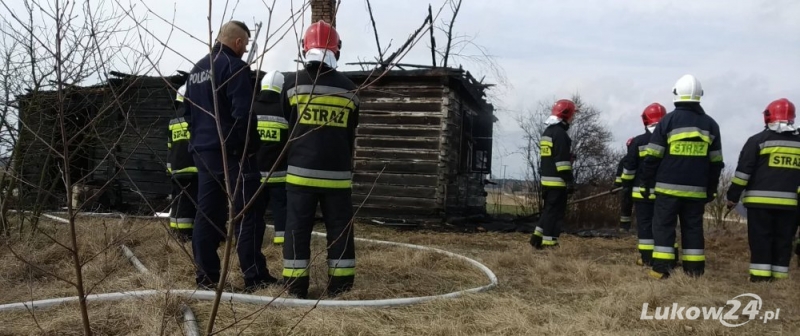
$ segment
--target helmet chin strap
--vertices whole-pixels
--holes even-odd
[[[335,55],[332,51],[326,49],[316,48],[312,48],[306,52],[305,57],[305,62],[320,62],[324,63],[328,66],[333,69],[337,68],[337,61]]]

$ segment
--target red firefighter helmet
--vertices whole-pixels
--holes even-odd
[[[571,122],[576,112],[576,105],[570,100],[564,99],[559,100],[553,105],[551,115],[555,116],[566,122]]]
[[[666,108],[662,105],[658,103],[652,103],[645,108],[641,116],[645,127],[658,123],[667,113]]]
[[[323,20],[317,22],[310,25],[306,31],[302,41],[304,53],[314,48],[326,49],[332,51],[337,59],[339,58],[341,46],[341,40],[335,28]]]
[[[785,98],[781,98],[770,103],[767,107],[763,113],[764,115],[764,120],[766,124],[772,123],[780,121],[787,121],[793,124],[795,117],[795,107],[792,102]]]

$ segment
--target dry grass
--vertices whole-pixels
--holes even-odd
[[[357,230],[358,236],[440,247],[482,261],[498,275],[500,283],[497,289],[463,298],[394,309],[310,309],[268,307],[223,303],[216,329],[231,326],[220,334],[285,335],[529,335],[546,334],[569,335],[687,335],[778,334],[795,335],[800,333],[800,300],[796,266],[792,266],[792,279],[772,284],[751,284],[747,282],[748,251],[744,231],[707,234],[708,269],[705,277],[691,280],[679,273],[667,281],[658,282],[647,278],[645,269],[634,265],[634,237],[619,240],[563,238],[561,249],[534,253],[527,244],[527,236],[520,234],[464,234],[394,231],[360,224]],[[487,282],[481,273],[462,262],[431,253],[361,243],[357,245],[359,265],[356,288],[340,299],[373,299],[437,294],[481,285]],[[92,250],[102,247],[104,237],[122,237],[148,268],[164,279],[163,283],[155,277],[139,275],[115,249],[86,265],[87,275],[94,283],[113,270],[112,274],[94,293],[131,289],[174,288],[194,288],[191,261],[177,243],[168,240],[162,225],[144,221],[130,222],[123,225],[111,224],[105,235],[95,220],[82,225],[82,241]],[[160,298],[93,305],[90,313],[97,333],[105,335],[131,334],[135,335],[180,334],[178,300]],[[672,304],[721,306],[736,295],[749,292],[759,294],[765,302],[762,310],[780,308],[780,320],[765,324],[755,320],[740,328],[728,328],[715,321],[640,321],[641,306],[646,301],[652,306],[664,306]],[[68,286],[48,278],[19,262],[4,248],[0,254],[0,299],[3,303],[75,294]],[[0,334],[16,335],[39,334],[80,334],[80,319],[74,306],[36,311],[39,328],[29,312],[0,314]],[[71,270],[67,255],[42,239],[23,242],[12,240],[11,246],[44,268],[69,277]],[[312,289],[318,294],[325,281],[324,252],[314,262]],[[280,257],[278,248],[265,246],[272,273],[277,274]],[[209,302],[190,302],[202,326],[210,309]],[[323,251],[322,238],[315,238],[314,252]],[[276,295],[278,289],[268,289],[257,294]],[[233,283],[241,286],[238,270]],[[63,238],[62,230],[52,229],[54,234]]]

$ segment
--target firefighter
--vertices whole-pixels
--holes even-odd
[[[260,195],[263,200],[262,205],[264,210],[270,205],[274,221],[275,231],[272,244],[281,245],[284,241],[284,233],[286,222],[286,191],[285,187],[287,162],[285,154],[278,160],[287,142],[288,136],[288,124],[283,114],[280,96],[284,81],[284,75],[278,71],[270,71],[262,80],[261,90],[253,105],[253,112],[257,114],[258,123],[257,128],[262,145],[258,153],[258,166],[261,173],[261,183],[266,183],[266,189],[262,190]]]
[[[788,99],[779,99],[770,103],[764,111],[765,129],[749,138],[741,150],[734,177],[727,193],[727,207],[731,210],[740,200],[747,209],[748,237],[751,256],[749,271],[751,282],[760,282],[788,278],[794,235],[797,229],[798,193],[800,186],[800,139],[793,124],[795,119],[795,106]]]
[[[188,148],[190,136],[189,125],[192,116],[186,114],[183,106],[185,89],[185,84],[179,88],[173,105],[177,116],[169,121],[168,151],[167,170],[171,177],[172,193],[172,204],[170,210],[170,227],[181,241],[191,241],[196,208],[195,204],[197,197],[197,169]]]
[[[359,114],[359,100],[356,94],[357,86],[336,69],[341,47],[339,36],[334,27],[323,20],[314,23],[306,30],[302,44],[304,67],[293,76],[287,78],[281,94],[284,114],[290,125],[290,134],[286,182],[287,196],[287,218],[285,242],[283,246],[284,263],[283,276],[291,294],[304,299],[308,295],[311,232],[316,208],[320,205],[327,233],[328,294],[336,295],[351,289],[355,279],[355,255],[352,220],[351,185],[355,135]]]
[[[531,237],[530,244],[537,249],[557,246],[562,224],[566,211],[568,195],[574,192],[574,186],[572,168],[573,161],[571,151],[572,141],[567,132],[576,112],[576,105],[571,100],[561,99],[553,105],[551,114],[545,122],[547,126],[542,134],[540,142],[540,159],[541,181],[544,203],[539,223]]]
[[[650,191],[647,199],[643,197],[639,187],[643,168],[642,161],[646,154],[646,149],[656,125],[667,113],[665,107],[657,103],[652,103],[644,109],[641,115],[645,130],[643,133],[631,139],[627,144],[627,153],[623,161],[623,185],[631,188],[628,194],[632,197],[635,208],[638,236],[638,242],[637,246],[640,256],[635,263],[641,266],[645,265],[651,266],[652,254],[654,247],[652,225],[655,195],[654,190]]]
[[[251,109],[254,85],[248,65],[241,59],[247,48],[250,31],[244,23],[237,21],[229,21],[222,26],[216,43],[211,52],[196,63],[189,75],[186,96],[192,120],[190,146],[198,171],[198,200],[193,237],[193,252],[197,268],[196,281],[199,287],[206,289],[218,286],[220,274],[220,260],[216,250],[226,238],[228,213],[228,195],[224,184],[227,176],[237,220],[229,225],[234,225],[237,251],[246,291],[250,292],[277,282],[268,272],[266,259],[261,250],[265,229],[265,225],[260,202],[252,201],[260,185],[260,176],[255,155],[260,144],[256,128],[257,120]],[[244,216],[239,216],[246,203],[253,203]]]
[[[623,181],[632,178],[633,174],[626,174],[624,167],[624,162],[625,158],[623,157],[618,164],[615,182],[612,190],[622,187],[620,195],[620,230],[624,232],[630,232],[632,222],[633,202],[631,194],[631,186],[628,184],[623,184]],[[626,146],[629,146],[633,138],[629,138],[626,143]]]
[[[706,114],[700,103],[703,92],[701,84],[693,75],[684,75],[676,83],[673,89],[675,109],[662,118],[653,131],[643,163],[642,178],[639,191],[646,200],[650,197],[652,188],[656,197],[654,205],[653,223],[654,249],[652,255],[653,266],[649,276],[658,279],[666,279],[676,264],[676,227],[679,218],[681,230],[681,258],[683,271],[689,276],[700,276],[704,274],[705,266],[703,219],[705,204],[713,200],[718,186],[721,171],[724,167],[719,127],[715,120]]]

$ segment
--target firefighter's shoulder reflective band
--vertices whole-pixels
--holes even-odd
[[[680,251],[682,255],[680,260],[685,261],[696,262],[705,261],[704,249],[684,249]]]
[[[675,260],[676,257],[674,251],[675,251],[673,247],[669,247],[655,246],[653,250],[652,257],[654,259],[671,260]]]
[[[565,182],[562,178],[558,177],[552,177],[542,176],[541,179],[541,183],[543,186],[554,187],[566,187],[566,183]]]
[[[336,260],[332,259],[328,261],[329,275],[334,276],[355,276],[355,259],[340,259]]]
[[[655,188],[655,192],[659,193],[677,197],[694,198],[706,198],[707,196],[705,187],[691,186],[672,184],[657,182]]]
[[[669,154],[676,156],[708,156],[708,143],[704,142],[696,141],[675,141],[670,144],[670,149]]]
[[[621,175],[621,179],[626,180],[633,180],[635,177],[635,173],[637,172],[633,170],[623,169],[623,174]]]
[[[742,186],[747,186],[750,176],[749,174],[741,173],[743,172],[736,171],[732,180],[732,183],[735,184]]]
[[[770,277],[772,276],[771,265],[769,264],[750,264],[749,270],[749,274],[754,276],[765,277]]]
[[[680,127],[682,128],[677,128],[669,132],[668,135],[667,143],[671,144],[672,142],[679,141],[685,139],[699,138],[704,142],[708,144],[712,143],[714,139],[714,136],[710,134],[710,132],[701,129],[697,127]]]
[[[771,141],[766,141],[763,143],[759,144],[760,151],[760,155],[777,153],[780,154],[800,154],[800,142],[796,141],[776,140]]]
[[[188,167],[177,170],[173,170],[170,168],[172,167],[168,168],[168,172],[170,172],[175,175],[182,174],[198,173],[198,171],[197,167]]]
[[[773,205],[790,206],[798,206],[797,193],[793,192],[760,191],[758,190],[746,190],[743,195],[742,203]]]
[[[291,98],[296,95],[306,94],[307,95],[320,96],[324,95],[329,96],[333,95],[339,97],[346,98],[355,104],[359,104],[359,97],[354,93],[342,88],[322,85],[298,85],[287,90],[287,97]]]
[[[665,149],[664,147],[653,143],[651,143],[647,145],[647,149],[646,151],[648,156],[654,156],[652,157],[662,158],[664,153]]]
[[[302,277],[308,277],[310,272],[308,268],[309,264],[309,260],[295,260],[283,259],[283,267],[282,276],[285,277],[295,278]]]
[[[310,169],[292,166],[288,166],[286,179],[286,183],[302,186],[337,189],[345,189],[351,187],[351,181],[352,173],[349,171],[330,171]]]
[[[560,162],[556,162],[555,164],[557,171],[565,171],[572,170],[572,165],[570,161],[558,161]]]

